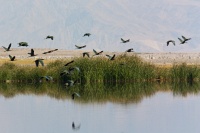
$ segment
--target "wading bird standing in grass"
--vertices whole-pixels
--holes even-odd
[[[130,39],[126,40],[125,41],[122,37],[121,40],[122,42],[120,43],[126,43],[130,41]]]
[[[5,50],[6,51],[10,51],[11,46],[11,42],[8,47],[9,48],[7,48],[3,46],[2,46]]]
[[[96,54],[92,56],[98,55],[102,53],[103,53],[103,51],[97,52],[97,51],[93,49],[93,52]]]
[[[81,96],[77,93],[75,92],[71,95],[73,100],[75,99],[75,96],[79,97]]]
[[[173,43],[174,47],[175,45],[175,41],[173,40],[169,40],[168,42],[167,40],[167,45],[168,47],[169,43]]]
[[[53,81],[53,77],[49,76],[44,76],[40,77],[40,81],[41,83],[43,78],[47,81]]]
[[[186,37],[182,36],[182,39],[181,38],[178,38],[180,42],[180,44],[184,44],[184,43],[187,43],[188,40],[190,40],[191,38],[186,38]],[[183,39],[183,40],[182,40]]]
[[[88,36],[88,37],[92,34],[88,33],[85,33],[83,36],[83,37]]]
[[[74,60],[73,60],[69,62],[64,65],[64,66],[68,66],[70,64],[74,62]]]
[[[34,54],[34,50],[32,49],[31,48],[31,53],[27,53],[31,55],[29,56],[36,56],[38,54]]]
[[[77,49],[81,49],[86,47],[86,45],[80,46],[75,45]]]
[[[25,47],[29,46],[27,42],[21,42],[17,44],[19,44],[20,45],[17,47],[23,46],[27,46]]]
[[[113,56],[107,55],[106,55],[109,59],[110,60],[114,60],[115,58],[115,53]]]
[[[49,35],[45,38],[48,39],[49,39],[53,40],[54,38],[55,37]]]
[[[134,52],[133,49],[134,48],[131,48],[125,51],[126,52]]]
[[[45,59],[38,59],[36,60],[35,61],[36,67],[40,66],[39,65],[39,62],[43,67],[44,65],[43,60]]]
[[[9,55],[10,61],[14,61],[15,60],[15,56],[13,56]]]
[[[84,58],[86,55],[89,59],[90,55],[89,57],[89,52],[86,52],[82,53]]]

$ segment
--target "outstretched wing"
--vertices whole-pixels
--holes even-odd
[[[10,43],[7,49],[9,51],[11,47],[11,43]]]
[[[44,65],[43,60],[39,60],[39,62],[40,62],[43,67]]]
[[[187,39],[183,36],[181,37],[185,40]]]
[[[122,42],[126,42],[125,41],[122,37],[121,40]]]
[[[11,61],[13,57],[10,55],[9,56],[9,57]]]
[[[98,54],[96,50],[93,49],[93,52],[96,54]]]
[[[7,48],[3,46],[2,47],[7,51]]]
[[[179,38],[178,38],[181,43],[183,42],[183,40]]]
[[[81,47],[76,45],[75,44],[76,48],[80,49]]]

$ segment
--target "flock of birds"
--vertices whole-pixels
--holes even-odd
[[[183,36],[181,37],[183,38],[178,38],[180,42],[180,44],[184,44],[188,42],[186,41],[188,41],[192,38],[187,38]],[[176,45],[174,40],[168,40],[167,42],[167,46],[171,43],[175,46]]]

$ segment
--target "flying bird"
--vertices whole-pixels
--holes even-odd
[[[93,49],[93,53],[94,51],[95,55],[98,55],[102,53],[104,51],[97,52],[97,51]]]
[[[38,59],[36,60],[35,61],[36,67],[40,66],[39,65],[39,62],[43,67],[44,65],[43,60],[45,59]]]
[[[126,40],[125,41],[122,37],[121,39],[122,43],[126,43],[130,41],[130,39]]]
[[[27,42],[21,42],[17,44],[19,44],[20,45],[17,47],[23,46],[27,46],[25,47],[29,46]]]
[[[43,78],[47,80],[45,81],[53,81],[53,77],[49,76],[44,76],[40,77],[40,82],[41,82]]]
[[[134,48],[131,48],[125,51],[126,52],[134,52],[133,49]]]
[[[75,96],[79,97],[81,96],[77,93],[75,92],[71,95],[73,100],[75,99]]]
[[[29,56],[36,56],[38,54],[34,54],[34,50],[32,49],[31,48],[31,53],[27,53],[31,55]]]
[[[7,49],[6,47],[2,46],[5,50],[6,51],[10,51],[11,45],[13,44],[10,43]]]
[[[68,66],[70,64],[74,62],[74,60],[73,60],[69,62],[64,65],[64,66]]]
[[[89,52],[86,52],[82,53],[84,58],[86,56],[89,57],[90,57]]]
[[[9,55],[10,61],[14,61],[15,60],[15,56],[13,56]]]
[[[83,37],[88,36],[88,37],[92,34],[88,33],[85,33],[83,36]]]
[[[81,49],[86,47],[86,45],[80,46],[75,45],[77,49]]]
[[[53,40],[54,38],[55,37],[49,35],[45,38],[48,39],[49,39]]]
[[[79,130],[80,128],[81,124],[80,124],[77,126],[76,127],[74,121],[72,124],[72,129],[75,130]]]
[[[178,38],[180,42],[180,44],[184,44],[184,43],[187,43],[188,40],[190,40],[191,38],[186,38],[186,37],[182,36],[182,39],[181,38]],[[182,40],[183,39],[183,40]]]
[[[65,84],[65,86],[69,86],[68,87],[75,85],[78,81],[79,80],[72,81],[74,80],[67,80]]]
[[[113,56],[107,55],[106,55],[109,59],[110,60],[114,60],[115,58],[115,53]]]
[[[174,47],[175,45],[175,41],[173,40],[169,40],[168,42],[167,40],[167,45],[168,47],[169,43],[173,43]]]

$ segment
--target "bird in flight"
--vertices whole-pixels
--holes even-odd
[[[121,39],[122,43],[126,43],[130,41],[130,39],[124,40],[122,37]]]
[[[97,51],[93,49],[93,53],[94,51],[95,55],[98,55],[102,53],[104,51],[97,52]]]
[[[80,128],[81,124],[80,124],[77,126],[76,127],[74,121],[72,124],[72,129],[75,130],[79,130]]]
[[[80,46],[75,45],[77,49],[81,49],[86,47],[86,45]]]
[[[184,44],[184,43],[187,43],[188,40],[190,40],[191,38],[186,38],[186,37],[182,36],[182,39],[181,38],[178,38],[180,42],[180,44]],[[182,40],[183,39],[183,40]]]
[[[70,64],[74,62],[74,60],[73,60],[69,62],[64,65],[64,66],[68,66]]]
[[[71,95],[73,100],[75,99],[75,96],[79,97],[81,96],[77,93],[75,92]]]
[[[10,61],[14,61],[15,60],[15,56],[13,56],[9,55]]]
[[[173,40],[169,40],[168,42],[167,40],[167,45],[168,47],[169,43],[173,43],[174,47],[175,45],[175,41]]]
[[[89,52],[83,52],[82,55],[83,53],[83,57],[87,56],[89,58],[90,57]]]
[[[34,50],[32,49],[31,48],[31,53],[27,53],[31,55],[30,56],[36,56],[37,54],[36,55],[34,54]]]
[[[131,48],[125,51],[126,52],[134,52],[133,49],[134,48]]]
[[[53,40],[54,38],[55,37],[49,35],[45,38],[48,39],[49,39]]]
[[[27,46],[25,47],[29,46],[27,42],[21,42],[17,44],[19,44],[20,45],[17,47],[23,46]]]
[[[40,77],[40,82],[41,82],[43,78],[47,80],[45,81],[53,81],[53,77],[49,76],[44,76]]]
[[[85,33],[83,36],[83,37],[88,36],[88,37],[92,34],[88,33]]]
[[[44,62],[42,61],[45,59],[38,59],[36,60],[35,61],[36,67],[40,66],[39,65],[39,63],[43,66],[44,66]]]
[[[114,60],[115,58],[115,53],[113,56],[107,55],[106,55],[109,59],[110,60]]]
[[[7,49],[6,47],[2,46],[5,50],[6,51],[10,51],[11,45],[13,44],[10,43]]]

